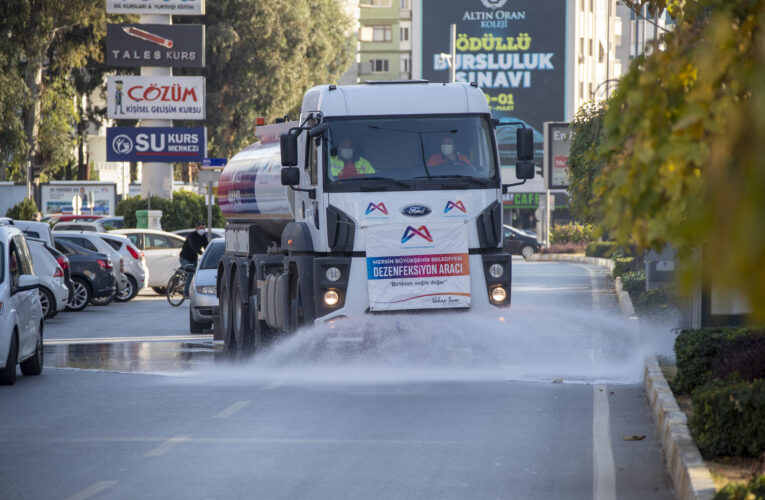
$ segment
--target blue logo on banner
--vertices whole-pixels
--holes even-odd
[[[107,129],[107,161],[177,162],[201,162],[206,156],[206,129],[201,127],[112,127]]]

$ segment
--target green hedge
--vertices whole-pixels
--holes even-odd
[[[633,305],[638,316],[645,317],[649,317],[654,316],[668,310],[676,309],[677,299],[676,291],[671,287],[661,287],[640,292],[633,300]]]
[[[7,210],[6,216],[16,220],[32,220],[33,213],[39,211],[35,201],[29,198],[24,198],[23,200]]]
[[[721,380],[716,380],[697,388],[692,392],[693,415],[689,423],[702,456],[708,457],[727,456],[739,456],[758,457],[765,452],[765,379],[759,379],[751,382],[742,380],[736,374]]]
[[[673,384],[673,389],[682,394],[690,394],[696,387],[704,384],[712,378],[714,369],[719,363],[719,357],[725,346],[736,339],[745,336],[765,336],[765,329],[748,326],[746,327],[715,327],[696,330],[682,330],[675,341],[674,348],[678,372]]]
[[[613,272],[613,277],[619,277],[628,272],[637,271],[643,268],[644,264],[642,259],[638,259],[634,257],[621,257],[615,259],[615,266]]]
[[[550,239],[550,244],[581,243],[591,242],[594,238],[593,234],[594,228],[592,225],[585,225],[577,223],[572,223],[564,225],[554,225],[551,230]]]
[[[631,297],[636,297],[642,292],[646,291],[646,276],[644,270],[628,271],[621,275],[621,281],[623,289],[629,293]]]
[[[619,248],[618,243],[611,241],[603,242],[599,241],[588,243],[585,251],[585,255],[590,257],[611,258],[613,255]]]
[[[765,475],[763,475],[747,484],[729,484],[716,493],[712,500],[761,500],[765,499]]]
[[[173,193],[173,200],[151,196],[151,210],[162,210],[161,224],[164,231],[171,231],[193,227],[197,221],[207,222],[207,209],[204,196],[199,194],[186,191],[178,191]],[[148,199],[138,196],[124,199],[117,204],[116,214],[124,217],[126,228],[133,228],[136,224],[135,210],[144,210],[148,208]],[[224,227],[225,222],[219,207],[216,203],[213,207],[213,227]]]

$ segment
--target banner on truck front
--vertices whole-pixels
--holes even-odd
[[[375,311],[470,307],[471,301],[467,224],[459,222],[455,223],[399,224],[385,224],[373,225],[366,228],[368,290],[370,310]]]
[[[115,119],[171,119],[203,120],[205,116],[205,108],[204,77],[200,76],[109,76],[107,80],[107,117]]]

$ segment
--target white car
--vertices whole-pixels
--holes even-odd
[[[115,297],[115,300],[119,302],[126,302],[132,299],[137,295],[139,291],[148,286],[149,271],[146,265],[144,255],[128,238],[123,235],[110,233],[99,233],[100,237],[120,254],[124,263],[124,270],[129,282],[129,286]]]
[[[169,279],[177,268],[180,267],[179,256],[185,239],[171,233],[159,230],[143,229],[123,229],[112,231],[108,234],[120,234],[127,237],[137,248],[144,252],[146,263],[149,270],[149,284],[157,293],[164,294]]]
[[[211,328],[214,319],[218,314],[218,300],[216,286],[218,262],[225,249],[225,240],[221,238],[215,238],[206,248],[199,261],[199,265],[193,276],[189,293],[190,333],[200,333],[206,328]]]
[[[20,364],[23,375],[40,375],[43,367],[43,316],[37,289],[40,283],[39,278],[34,275],[34,268],[27,242],[21,230],[10,225],[1,225],[0,230],[0,385],[10,385],[16,382],[16,365]]]
[[[113,265],[113,270],[117,286],[117,295],[124,293],[125,289],[130,285],[124,269],[124,263],[121,255],[109,244],[102,239],[98,233],[87,231],[55,231],[54,227],[54,237],[56,240],[61,239],[80,246],[88,250],[105,254],[109,257]],[[91,302],[95,305],[105,305],[111,302],[114,297],[107,297],[103,299],[92,299]]]
[[[49,224],[45,222],[16,220],[13,220],[12,224],[24,232],[25,236],[40,239],[51,246],[54,244],[51,229]]]
[[[26,237],[32,258],[35,274],[41,282],[38,290],[44,318],[48,319],[53,317],[59,312],[65,309],[68,301],[69,290],[66,285],[64,271],[55,258],[45,247],[46,243],[42,240]]]

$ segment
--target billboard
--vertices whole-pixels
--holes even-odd
[[[116,204],[116,185],[112,183],[103,183],[88,181],[59,181],[41,185],[41,211],[46,215],[77,214],[89,214],[105,216],[114,215]]]
[[[167,162],[199,162],[206,157],[206,129],[202,127],[112,127],[107,129],[107,161],[118,161]]]
[[[456,80],[464,82],[476,82],[485,94],[493,116],[503,122],[520,121],[534,129],[535,163],[541,166],[543,159],[543,122],[565,120],[566,0],[547,0],[543,2],[532,0],[422,0],[422,77],[433,82],[446,82],[450,79],[448,61],[440,55],[450,51],[450,24],[456,24]],[[516,135],[514,126],[497,127],[501,165],[514,167],[516,160]]]
[[[546,186],[547,189],[567,189],[569,185],[568,176],[568,172],[569,168],[568,164],[572,135],[572,131],[570,127],[570,123],[558,123],[546,122],[544,125],[545,147],[546,153],[544,163]]]
[[[107,80],[107,117],[115,119],[174,119],[201,120],[205,118],[204,91],[204,76],[109,76]]]
[[[147,14],[180,15],[201,15],[205,14],[205,5],[204,0],[106,0],[106,12],[109,14]]]
[[[192,67],[201,68],[205,66],[204,55],[205,33],[204,26],[190,24],[168,25],[146,24],[142,25],[122,24],[107,24],[106,56],[107,66],[133,67],[148,66],[179,67]]]

